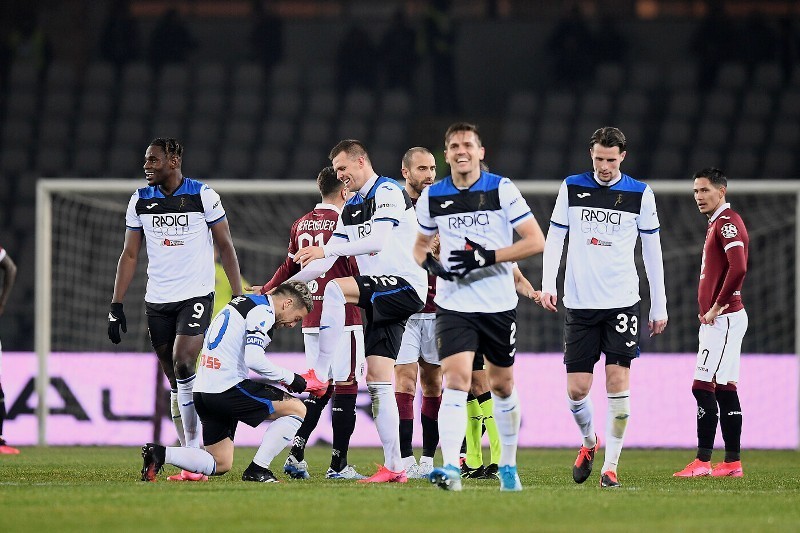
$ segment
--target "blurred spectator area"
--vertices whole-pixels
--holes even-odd
[[[630,141],[624,171],[642,179],[686,179],[699,168],[716,164],[736,179],[795,179],[800,145],[800,80],[797,5],[790,2],[770,2],[764,21],[774,32],[778,52],[764,59],[726,57],[709,74],[692,51],[692,39],[702,22],[695,2],[602,1],[603,15],[618,13],[616,29],[629,45],[625,58],[597,56],[586,75],[566,85],[557,81],[543,48],[563,11],[552,2],[490,1],[454,1],[452,11],[456,26],[455,69],[462,115],[443,114],[433,107],[430,58],[418,57],[410,86],[337,89],[337,46],[350,26],[358,24],[379,44],[398,6],[404,6],[412,26],[418,23],[425,2],[354,2],[288,1],[273,3],[283,23],[281,61],[268,67],[252,48],[250,2],[163,2],[139,0],[129,3],[141,40],[140,51],[166,8],[178,8],[196,45],[182,62],[166,63],[156,72],[142,54],[129,62],[107,63],[99,51],[76,53],[52,21],[60,12],[43,16],[45,30],[51,27],[52,57],[45,66],[7,57],[0,82],[0,242],[22,267],[12,303],[33,302],[35,181],[40,177],[139,177],[146,144],[154,137],[174,136],[185,142],[184,174],[197,178],[276,179],[312,179],[326,162],[329,149],[341,138],[359,138],[368,145],[377,172],[398,178],[401,156],[409,146],[424,145],[440,153],[446,124],[463,118],[481,125],[490,169],[517,179],[555,179],[591,169],[587,142],[594,129],[610,124],[621,128]],[[0,324],[0,337],[7,349],[31,349],[33,340],[21,333],[33,325],[31,309]],[[106,13],[94,13],[94,5],[74,2],[87,10],[87,34],[99,43]],[[747,29],[747,2],[727,2],[728,12],[739,29]],[[601,2],[586,2],[588,22],[597,30]]]

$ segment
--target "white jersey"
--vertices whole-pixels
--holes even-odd
[[[450,176],[424,189],[416,205],[418,219],[421,233],[431,236],[439,232],[441,245],[440,258],[446,269],[451,270],[450,255],[452,251],[465,249],[467,238],[488,249],[495,250],[513,245],[513,228],[533,216],[527,203],[510,179],[486,172],[481,172],[480,179],[467,189],[457,189]],[[488,267],[476,269],[463,278],[452,281],[437,279],[435,302],[439,307],[454,311],[490,313],[507,311],[516,308],[518,300],[513,277],[513,263],[503,262]]]
[[[145,300],[150,303],[173,303],[208,294],[214,291],[215,277],[213,242],[210,227],[224,219],[226,215],[219,195],[205,184],[189,178],[184,178],[177,190],[172,195],[165,195],[158,186],[141,187],[131,196],[126,215],[126,226],[128,230],[144,232],[148,257],[148,279]]]
[[[639,301],[639,279],[634,259],[635,246],[640,233],[657,233],[660,227],[653,190],[649,186],[624,174],[610,186],[601,185],[591,172],[567,177],[561,185],[551,218],[551,225],[568,230],[569,239],[563,301],[566,307],[572,309],[609,309],[627,307]],[[554,280],[543,280],[543,288],[556,285]]]
[[[256,295],[246,295],[235,298],[215,316],[205,335],[196,377],[193,388],[193,392],[217,393],[224,392],[249,377],[249,367],[273,381],[290,383],[294,377],[293,372],[271,364],[266,361],[265,350],[271,341],[268,333],[275,323],[275,310],[270,296]],[[258,367],[267,367],[267,373]]]
[[[395,180],[375,175],[345,204],[333,236],[353,242],[368,236],[371,232],[372,224],[377,221],[390,221],[394,226],[387,241],[379,253],[355,255],[360,275],[395,275],[404,278],[416,291],[421,301],[425,301],[427,290],[427,274],[416,262],[413,257],[413,250],[417,229],[417,220],[411,200],[404,188]]]

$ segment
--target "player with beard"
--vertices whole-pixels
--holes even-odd
[[[424,309],[408,318],[395,365],[395,392],[400,418],[400,449],[404,467],[409,478],[426,478],[433,469],[433,458],[439,440],[438,423],[438,413],[441,402],[442,375],[435,342],[435,314],[436,308],[434,303],[436,276],[429,276],[427,297]],[[436,177],[436,162],[432,153],[422,146],[408,149],[402,159],[401,173],[405,179],[405,189],[415,206],[422,191],[433,183]],[[422,392],[421,415],[423,450],[418,464],[414,456],[412,443],[413,433],[414,404],[418,375]],[[438,239],[433,242],[432,253],[438,258]]]

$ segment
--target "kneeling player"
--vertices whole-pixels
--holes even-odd
[[[272,329],[295,327],[314,306],[305,283],[289,282],[280,285],[270,296],[254,295],[236,297],[215,317],[205,336],[202,354],[194,388],[194,402],[203,426],[204,449],[169,447],[149,443],[142,447],[143,460],[142,481],[153,481],[165,462],[192,472],[208,475],[222,475],[230,470],[233,460],[235,430],[239,420],[255,428],[266,419],[275,420],[268,428],[253,460],[242,475],[243,481],[276,482],[276,478],[269,468],[270,462],[293,438],[305,415],[305,407],[301,401],[275,387],[248,379],[248,367],[270,381],[282,384],[295,393],[323,388],[327,384],[305,378],[273,363],[265,355],[265,349],[271,341],[269,334]]]

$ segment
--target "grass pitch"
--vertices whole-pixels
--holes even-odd
[[[693,459],[691,450],[623,450],[620,472],[621,490],[598,488],[602,451],[598,455],[595,472],[584,485],[575,485],[570,476],[576,450],[519,450],[520,476],[525,490],[520,493],[499,493],[497,481],[467,480],[462,493],[447,493],[422,480],[410,480],[408,484],[363,485],[350,481],[324,480],[330,449],[318,447],[306,451],[313,479],[302,481],[289,480],[281,471],[285,452],[273,461],[273,470],[283,482],[276,484],[245,483],[239,479],[255,450],[238,448],[233,471],[206,483],[168,482],[165,478],[178,470],[167,465],[156,483],[138,482],[141,461],[138,448],[78,447],[74,448],[24,448],[19,456],[0,456],[0,532],[31,531],[286,531],[410,532],[423,531],[490,532],[529,531],[800,531],[800,453],[792,451],[744,451],[744,479],[714,478],[676,479],[671,474]],[[373,463],[383,458],[377,449],[351,449],[349,459],[364,474],[374,473]]]

